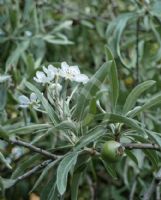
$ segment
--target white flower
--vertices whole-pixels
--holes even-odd
[[[33,78],[36,82],[45,84],[46,83],[50,82],[50,81],[47,76],[46,76],[44,72],[38,71],[36,73],[36,77]]]
[[[22,95],[18,97],[18,102],[19,100],[20,107],[25,108],[27,108],[30,104],[30,99],[24,95]]]
[[[84,74],[81,74],[79,69],[78,66],[69,66],[66,62],[62,62],[61,64],[61,68],[59,73],[60,75],[61,76],[72,81],[80,82],[84,83],[84,84],[88,82],[89,78]]]
[[[30,96],[30,98],[26,97],[28,96],[23,95],[19,96],[18,99],[20,105],[19,106],[23,108],[27,108],[28,106],[33,105],[34,108],[38,108],[40,106],[39,101],[35,93],[31,93]]]
[[[41,71],[37,71],[36,73],[36,77],[33,78],[36,82],[46,84],[44,83],[48,83],[52,81],[57,73],[58,73],[58,69],[51,65],[49,65],[47,69],[44,65],[43,68],[43,72]]]
[[[46,73],[49,80],[53,80],[56,74],[57,76],[58,72],[58,69],[53,66],[54,65],[49,65],[48,68],[47,68],[43,66],[43,71]]]

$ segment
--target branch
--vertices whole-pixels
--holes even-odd
[[[121,143],[123,144],[121,145],[127,149],[131,150],[132,149],[150,149],[158,151],[161,151],[161,149],[158,145],[154,144],[140,143]]]
[[[25,147],[33,151],[43,155],[44,156],[49,158],[53,160],[54,160],[60,157],[60,156],[53,154],[45,150],[30,144],[26,142],[20,141],[22,140],[12,139],[8,139],[10,140],[5,140],[8,142],[12,144]]]
[[[15,186],[18,182],[27,178],[38,171],[39,170],[45,167],[50,163],[53,161],[51,160],[47,160],[43,162],[30,170],[21,176],[18,177],[15,182],[14,184]]]
[[[145,193],[143,199],[144,200],[150,200],[152,195],[155,190],[155,189],[159,184],[161,181],[161,169],[160,169],[155,176],[152,181],[148,189]]]

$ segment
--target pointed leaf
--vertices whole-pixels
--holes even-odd
[[[116,178],[117,178],[117,175],[113,165],[109,163],[106,163],[102,158],[101,160],[108,174],[110,174],[111,177]]]
[[[84,136],[80,139],[74,148],[74,150],[79,150],[83,147],[85,147],[89,144],[97,140],[102,137],[106,134],[106,129],[105,129],[101,127],[97,128],[91,130]]]
[[[159,104],[161,104],[161,94],[158,94],[154,96],[147,100],[147,101],[144,105],[140,106],[140,108],[136,111],[138,112],[134,112],[136,113],[131,116],[134,117],[141,112],[142,112],[150,108]]]
[[[71,200],[75,200],[79,199],[77,198],[78,194],[78,190],[81,176],[82,176],[82,173],[75,173],[72,180],[71,191]]]
[[[51,168],[53,168],[58,161],[59,160],[56,160],[52,162],[48,165],[47,165],[37,180],[30,192],[34,191],[38,186],[40,183],[40,181],[41,183],[43,179]]]
[[[108,68],[112,65],[112,61],[111,61],[103,64],[100,68],[91,78],[88,82],[88,83],[84,85],[83,89],[82,89],[78,98],[76,107],[73,114],[74,117],[80,120],[81,119],[82,119],[84,111],[86,107],[89,103],[90,99],[94,97],[96,94],[98,90],[99,92],[100,86],[103,82],[107,76],[108,74]]]
[[[136,157],[131,151],[126,149],[125,152],[128,157],[135,162],[136,165],[138,165],[138,161]]]
[[[105,114],[100,114],[95,117],[95,119],[99,119],[98,120],[100,119],[105,120],[106,123],[108,119],[109,123],[121,123],[125,124],[133,129],[137,131],[145,134],[145,132],[143,128],[139,126],[137,121],[133,119],[117,114],[109,113],[103,113]]]
[[[67,182],[68,174],[71,169],[76,163],[78,155],[78,153],[77,152],[73,152],[65,156],[63,160],[60,163],[57,170],[57,175],[56,182],[58,190],[61,195],[64,194],[65,190],[66,190]]]
[[[111,52],[109,48],[106,45],[105,49],[106,53],[106,57],[107,61],[113,60],[112,65],[110,65],[108,71],[109,71],[108,75],[110,82],[110,94],[112,105],[112,111],[115,111],[115,106],[116,108],[117,101],[119,94],[119,86],[118,77],[116,65],[115,61]]]
[[[5,139],[9,139],[9,137],[6,130],[1,126],[0,127],[0,138]]]
[[[155,81],[151,80],[144,82],[135,87],[131,92],[126,99],[126,101],[123,108],[123,113],[126,113],[132,109],[136,103],[137,100],[142,93],[148,89],[153,85],[155,84]]]
[[[12,169],[12,167],[10,165],[1,152],[0,153],[0,162],[2,162],[7,168]]]

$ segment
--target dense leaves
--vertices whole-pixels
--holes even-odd
[[[31,199],[35,198],[52,200],[71,199],[108,199],[120,200],[149,199],[160,199],[161,193],[160,183],[161,121],[161,80],[160,76],[161,70],[161,4],[159,0],[125,1],[121,0],[115,1],[96,0],[92,1],[71,0],[63,1],[43,0],[39,1],[29,0],[22,1],[2,0],[0,4],[0,51],[1,55],[0,62],[0,199],[9,200]],[[108,141],[114,141],[121,146],[111,151],[114,155],[122,150],[121,159],[114,163],[102,157],[101,150]]]

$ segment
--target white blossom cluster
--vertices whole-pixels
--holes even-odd
[[[52,65],[50,65],[46,68],[44,65],[42,68],[43,69],[42,71],[38,71],[36,72],[36,76],[33,78],[35,81],[44,85],[45,84],[55,85],[53,82],[55,78],[56,77],[60,77],[65,79],[66,80],[74,81],[80,83],[86,84],[87,83],[89,79],[87,75],[81,73],[78,66],[69,66],[66,62],[62,62],[60,68],[57,68]],[[18,100],[21,108],[26,108],[31,105],[36,108],[38,108],[40,105],[37,97],[35,93],[31,93],[30,98],[24,95],[19,96]],[[63,87],[58,83],[56,83],[56,86],[58,86],[58,90],[59,89]]]
[[[85,74],[81,74],[78,66],[69,66],[66,62],[62,62],[61,64],[61,68],[56,68],[52,65],[49,65],[48,68],[44,67],[43,66],[43,71],[37,71],[36,73],[36,77],[34,77],[34,80],[39,83],[46,84],[44,83],[49,83],[53,80],[55,76],[59,76],[69,80],[74,81],[85,84],[86,83],[87,83],[89,79]]]

